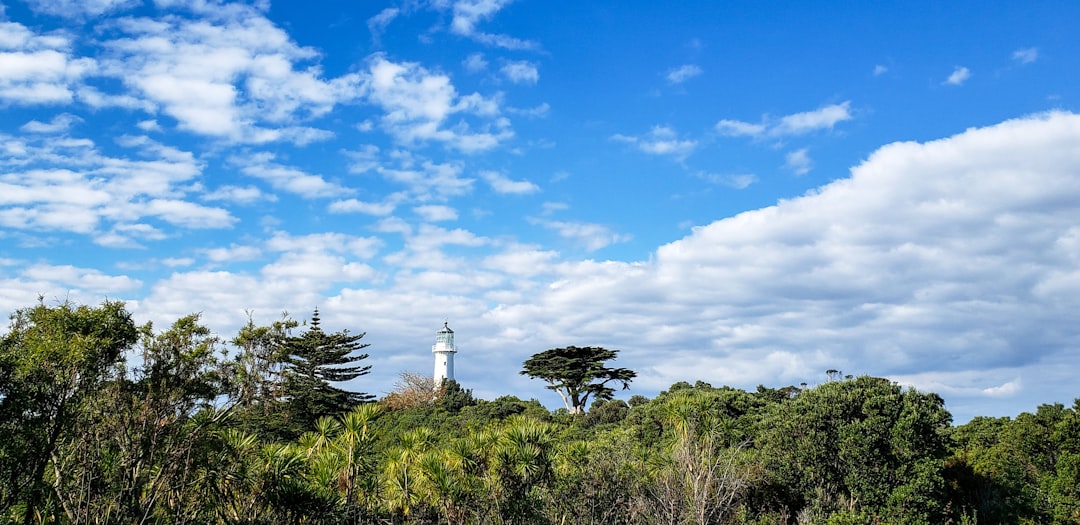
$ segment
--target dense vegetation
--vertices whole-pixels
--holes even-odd
[[[1080,523],[1080,406],[1045,405],[1015,418],[979,418],[955,427],[939,396],[904,388],[882,378],[832,376],[818,387],[759,388],[752,392],[702,383],[677,383],[654,398],[598,399],[580,416],[509,396],[484,401],[452,382],[437,389],[417,374],[403,374],[395,392],[376,402],[332,385],[333,380],[364,375],[361,335],[322,333],[317,314],[305,328],[287,319],[267,327],[246,326],[227,344],[214,338],[195,315],[182,318],[164,332],[135,324],[122,304],[109,302],[98,307],[42,304],[16,312],[0,344],[0,522],[31,523],[681,524]]]

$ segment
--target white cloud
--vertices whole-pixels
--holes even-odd
[[[247,186],[243,187],[230,185],[226,185],[207,193],[202,196],[203,199],[209,201],[225,201],[240,204],[251,204],[262,201],[274,202],[278,199],[274,194],[267,194],[258,188],[253,186]]]
[[[507,112],[515,115],[519,115],[531,118],[542,118],[547,116],[551,109],[549,103],[542,103],[534,107],[522,109],[520,108],[515,108],[511,107],[507,108]]]
[[[393,213],[399,203],[392,199],[385,200],[381,202],[367,202],[356,199],[347,199],[333,202],[329,205],[328,210],[332,213],[359,213],[376,216],[387,216]]]
[[[518,84],[534,84],[538,82],[539,78],[539,73],[537,67],[533,63],[526,61],[513,61],[505,64],[500,70],[506,78],[512,82]]]
[[[67,131],[74,124],[83,120],[79,117],[67,113],[63,113],[55,116],[50,122],[41,122],[36,120],[32,120],[20,127],[21,131],[33,133],[57,133]]]
[[[999,385],[982,389],[982,393],[990,397],[1011,397],[1013,396],[1022,390],[1022,381],[1020,377],[1015,380]]]
[[[529,181],[525,180],[515,181],[497,172],[489,171],[484,171],[479,174],[492,188],[496,192],[502,194],[525,194],[534,193],[540,191],[540,187]]]
[[[499,117],[499,101],[474,94],[460,97],[446,75],[431,73],[416,63],[394,63],[379,54],[369,61],[369,72],[364,81],[364,87],[370,101],[382,108],[385,113],[381,120],[384,128],[400,143],[410,145],[430,141],[442,142],[465,153],[489,150],[513,135],[508,120]],[[449,128],[445,122],[453,115],[471,115],[488,120],[475,131],[463,121]]]
[[[1071,320],[1080,304],[1080,293],[1040,295],[1041,286],[1080,261],[1080,234],[1075,219],[1080,201],[1080,151],[1066,146],[1080,140],[1080,115],[1053,114],[1003,123],[930,143],[896,143],[877,150],[848,177],[796,198],[697,228],[685,238],[660,247],[647,263],[587,262],[561,264],[544,291],[489,311],[485,322],[528,335],[535,348],[565,340],[599,342],[623,350],[619,364],[639,371],[635,386],[661,389],[675,381],[699,379],[749,388],[755,385],[813,383],[827,368],[898,378],[934,371],[940,384],[956,386],[959,398],[1023,392],[1015,378],[1052,377],[1060,390],[1073,388],[1073,380],[1053,372],[1054,363],[1075,353],[1080,336]],[[1005,415],[1031,406],[1014,404],[1000,409]],[[491,346],[510,344],[510,339],[496,338]],[[996,371],[980,377],[976,371]]]
[[[956,66],[952,72],[942,84],[960,86],[971,77],[971,73],[968,68],[960,66]]]
[[[534,42],[517,38],[502,34],[486,33],[478,29],[477,25],[481,22],[489,20],[501,9],[512,2],[512,0],[455,0],[452,6],[453,15],[450,26],[451,32],[467,37],[482,43],[508,49],[523,50],[535,49],[539,46]]]
[[[874,76],[879,76],[884,74],[888,71],[888,67],[880,64],[874,66],[873,72]]]
[[[80,18],[86,16],[98,16],[130,8],[140,4],[141,0],[29,0],[28,4],[34,12],[69,18]]]
[[[377,43],[389,25],[401,12],[399,8],[391,7],[387,7],[374,16],[368,19],[367,25],[372,35],[372,39]]]
[[[715,127],[717,131],[724,135],[731,136],[760,136],[766,131],[767,127],[765,124],[757,124],[728,119],[722,119],[717,123]]]
[[[262,255],[262,251],[257,246],[232,244],[226,248],[215,248],[202,250],[205,257],[209,260],[216,263],[246,261],[254,260]]]
[[[308,198],[338,197],[349,194],[352,190],[335,183],[328,182],[321,176],[307,173],[299,169],[274,162],[275,155],[267,152],[241,156],[237,155],[230,158],[230,162],[239,167],[244,174],[260,179],[267,182],[276,189],[287,191]]]
[[[852,119],[849,100],[839,104],[828,105],[813,111],[798,113],[782,117],[771,133],[781,136],[790,135],[798,135],[824,129],[832,130],[837,123]]]
[[[700,75],[703,71],[699,66],[691,64],[686,64],[669,71],[666,76],[667,81],[671,84],[680,84],[690,79]]]
[[[300,64],[318,57],[314,50],[298,46],[281,30],[254,8],[237,3],[204,10],[197,5],[186,5],[203,16],[195,21],[174,16],[157,19],[129,18],[117,20],[114,24],[123,37],[103,42],[107,51],[101,62],[101,73],[120,79],[136,95],[141,97],[177,121],[180,128],[199,134],[236,142],[259,143],[284,140],[302,143],[325,138],[328,132],[304,127],[303,122],[325,114],[339,102],[352,100],[359,96],[359,74],[349,74],[325,81],[318,66]],[[94,94],[98,104],[132,104]]]
[[[203,206],[196,203],[175,199],[154,199],[141,204],[145,209],[145,213],[150,216],[154,216],[175,225],[196,229],[219,228],[226,228],[232,226],[236,219],[227,210]]]
[[[94,293],[108,293],[129,292],[141,286],[141,281],[125,276],[115,276],[107,275],[96,269],[88,268],[82,268],[70,265],[53,265],[37,264],[27,268],[20,273],[22,277],[34,280],[47,281],[52,281],[67,287]]]
[[[698,177],[711,183],[727,186],[737,189],[745,189],[759,180],[756,175],[744,173],[732,174],[698,173]]]
[[[472,53],[466,57],[462,64],[469,73],[476,73],[482,71],[487,68],[488,64],[482,53]]]
[[[71,43],[67,37],[59,35],[37,35],[19,23],[0,21],[0,101],[23,105],[64,104],[72,102],[74,98],[74,89],[86,76],[97,70],[97,62],[88,58],[77,58],[69,54]]]
[[[825,105],[815,110],[796,113],[773,119],[763,116],[762,123],[751,123],[737,120],[723,119],[716,124],[715,129],[720,133],[727,136],[780,137],[806,134],[822,130],[832,130],[837,124],[853,119],[850,100],[837,104]]]
[[[162,128],[155,118],[141,121],[136,124],[137,127],[146,132],[157,132],[162,131]]]
[[[612,136],[612,139],[634,145],[642,152],[657,155],[668,155],[678,159],[682,159],[689,155],[697,146],[697,141],[690,139],[679,139],[675,130],[667,126],[654,126],[649,133],[641,136],[630,136],[619,134]]]
[[[797,175],[803,175],[811,171],[813,164],[808,154],[808,148],[801,148],[787,153],[785,157],[785,167],[792,171]]]
[[[1027,64],[1035,62],[1038,58],[1038,49],[1034,47],[1022,48],[1014,51],[1011,56],[1013,60],[1021,64]]]
[[[437,163],[428,159],[418,158],[411,155],[402,155],[397,158],[398,165],[379,165],[373,169],[385,180],[405,187],[404,192],[393,197],[400,200],[408,199],[421,202],[433,200],[444,200],[451,197],[465,195],[472,191],[475,179],[461,176],[465,165],[460,162]]]
[[[413,208],[414,212],[428,222],[433,222],[452,221],[457,220],[458,216],[457,211],[452,207],[441,205],[426,205]]]
[[[541,219],[532,219],[533,222],[556,232],[559,236],[572,241],[580,245],[588,251],[595,251],[610,245],[630,240],[631,236],[614,232],[606,226],[600,224],[574,221],[560,221]]]
[[[100,244],[111,246],[138,246],[134,239],[157,240],[165,237],[160,230],[141,221],[158,219],[182,228],[228,228],[237,220],[226,210],[181,200],[196,189],[190,184],[201,175],[202,166],[190,153],[159,144],[145,137],[122,136],[115,139],[118,145],[137,158],[103,155],[92,141],[80,138],[40,134],[23,136],[17,149],[9,149],[0,166],[14,166],[13,171],[0,171],[0,224],[17,229],[71,232],[90,235]],[[16,143],[1,134],[0,142]]]

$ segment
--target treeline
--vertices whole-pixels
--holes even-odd
[[[509,396],[484,401],[452,382],[437,389],[418,374],[403,374],[394,392],[381,399],[337,388],[332,382],[367,374],[360,334],[322,332],[317,313],[304,327],[288,319],[263,327],[248,324],[230,341],[218,341],[194,314],[163,331],[135,324],[122,304],[108,302],[98,307],[42,304],[16,312],[0,344],[0,523],[383,524],[910,524],[1080,523],[1080,406],[1045,405],[1015,418],[979,418],[955,427],[940,397],[871,377],[833,377],[817,387],[758,388],[752,392],[702,383],[677,383],[653,399],[597,400],[580,416]]]

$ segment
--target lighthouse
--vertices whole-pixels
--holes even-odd
[[[437,389],[443,384],[444,380],[454,380],[454,368],[453,359],[456,352],[454,341],[454,332],[448,326],[448,322],[444,322],[444,327],[436,333],[435,343],[432,347],[432,351],[435,356],[434,373],[434,383]]]

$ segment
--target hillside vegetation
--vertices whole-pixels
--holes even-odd
[[[329,524],[911,524],[1080,523],[1080,406],[1046,405],[1013,418],[979,418],[955,427],[940,397],[873,377],[831,376],[817,387],[759,387],[754,391],[679,382],[652,399],[635,395],[625,401],[600,395],[581,415],[508,396],[483,401],[452,381],[438,388],[405,372],[395,391],[382,399],[340,389],[335,382],[365,375],[363,334],[323,333],[316,315],[303,327],[288,319],[263,327],[248,324],[230,341],[220,341],[192,314],[163,330],[136,325],[122,303],[108,302],[98,306],[40,304],[13,313],[10,329],[0,340],[0,523]]]

